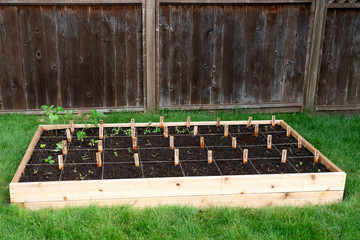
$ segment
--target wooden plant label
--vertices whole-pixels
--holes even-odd
[[[67,141],[70,142],[71,142],[72,138],[71,136],[70,129],[66,129]]]
[[[139,167],[139,158],[138,153],[135,153],[134,156],[134,163],[136,167]]]
[[[132,138],[133,150],[136,151],[137,151],[137,137],[133,137],[135,138]]]
[[[281,164],[282,163],[286,163],[287,154],[287,150],[286,149],[282,150]]]
[[[271,149],[272,145],[272,135],[268,135],[267,138],[267,149]]]
[[[164,130],[164,137],[167,138],[168,138],[168,126],[165,125],[163,128]]]
[[[174,154],[174,164],[176,167],[179,163],[179,149],[175,149]]]
[[[103,124],[100,123],[99,128],[99,138],[102,139],[103,139],[103,134],[104,136],[103,132],[104,134],[104,128]]]
[[[162,115],[160,118],[160,123],[159,127],[162,128],[163,128],[164,124],[164,118]]]
[[[290,137],[291,133],[291,127],[289,126],[287,126],[287,131],[286,136],[289,137]]]
[[[186,126],[188,128],[190,128],[191,118],[192,117],[187,117],[187,121]]]
[[[67,148],[67,142],[68,141],[64,140],[62,142],[62,151],[63,155],[66,155],[68,151]]]
[[[237,142],[236,137],[232,137],[232,148],[236,148]]]
[[[103,150],[103,144],[102,140],[98,140],[98,152],[102,152]]]
[[[243,164],[247,164],[248,160],[248,149],[244,149],[243,154]]]
[[[217,118],[216,126],[219,127],[220,127],[220,123],[221,119],[219,118]]]
[[[135,127],[135,119],[131,119],[131,122],[130,127],[133,128]]]
[[[249,117],[247,123],[247,127],[250,127],[251,126],[252,118],[253,117]]]
[[[212,163],[213,158],[212,157],[212,150],[209,150],[208,153],[208,164]]]
[[[72,133],[73,133],[75,129],[74,122],[73,120],[70,120],[70,129]]]
[[[195,137],[198,133],[198,126],[194,126],[194,135]]]
[[[102,167],[102,165],[101,152],[96,152],[96,155],[97,167],[100,167],[98,168]]]
[[[298,139],[298,148],[302,148],[303,143],[302,142],[302,137],[299,136]]]
[[[320,152],[317,150],[316,149],[314,156],[314,163],[318,163],[320,156]]]
[[[275,115],[273,115],[272,118],[272,127],[275,127]]]
[[[200,148],[203,149],[205,148],[204,141],[204,137],[200,137]]]
[[[228,125],[225,125],[224,128],[224,137],[228,137]]]
[[[58,155],[58,160],[59,170],[63,170],[64,166],[63,161],[63,156],[62,155]]]
[[[255,130],[254,135],[257,136],[258,136],[259,128],[259,124],[256,124],[255,126]]]
[[[174,136],[170,136],[169,141],[170,149],[173,150],[174,148]]]
[[[135,127],[131,127],[131,138],[135,138]]]
[[[103,124],[103,120],[102,119],[99,121],[102,126]]]

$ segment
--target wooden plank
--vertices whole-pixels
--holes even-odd
[[[348,4],[350,3],[345,4],[341,3],[342,4],[338,3],[330,3],[332,4],[327,4],[327,8],[335,8],[339,9],[343,8],[350,9],[354,8],[356,9],[360,8],[360,3],[356,3]]]
[[[137,5],[135,8],[135,15],[137,20],[136,23],[136,28],[137,26],[136,32],[137,54],[137,65],[136,78],[137,82],[136,99],[136,107],[144,106],[145,105],[144,101],[144,95],[146,84],[144,84],[144,65],[146,62],[146,60],[144,64],[143,54],[144,51],[143,46],[143,41],[144,43],[143,36],[143,15],[142,13],[143,9],[141,5]],[[150,67],[154,69],[152,75],[155,75],[155,61],[154,63],[154,67]],[[155,95],[153,95],[153,101],[155,101]],[[152,46],[153,46],[155,50],[155,43]],[[153,26],[155,23],[155,21],[153,21]],[[154,52],[153,57],[155,57],[155,53]],[[148,83],[151,84],[156,84],[155,83]],[[149,109],[155,109],[154,107]],[[153,41],[155,42],[155,39]]]
[[[345,106],[343,105],[317,105],[316,107],[316,111],[356,111],[360,110],[360,104],[355,104],[353,105],[349,104]]]
[[[90,200],[80,201],[70,201],[46,202],[27,202],[21,203],[21,206],[35,210],[42,208],[60,208],[68,206],[86,206],[95,205],[102,206],[129,205],[136,208],[151,207],[156,207],[160,205],[181,205],[207,208],[215,206],[240,207],[255,207],[278,206],[300,206],[326,204],[340,202],[343,197],[343,191],[329,191],[327,192],[290,192],[284,193],[262,194],[222,195],[218,196],[214,195],[202,196],[173,197],[161,198],[113,199]]]
[[[3,90],[6,96],[6,90],[10,88],[6,85],[8,85],[8,80],[7,82],[8,77],[6,69],[7,56],[5,51],[0,51],[0,109],[4,109],[3,106]],[[0,49],[4,49],[6,46],[6,31],[4,27],[5,17],[5,8],[4,6],[0,6]]]
[[[3,5],[10,5],[14,6],[19,5],[49,5],[54,6],[59,5],[64,6],[64,5],[68,6],[75,5],[87,5],[85,6],[92,5],[112,5],[130,3],[130,4],[135,3],[142,3],[142,0],[90,0],[28,0],[24,1],[14,0],[2,0],[1,3]]]
[[[146,53],[145,65],[146,65],[145,69],[146,73],[146,78],[144,78],[146,81],[146,110],[155,110],[157,106],[156,103],[156,62],[157,64],[156,57],[156,25],[156,0],[146,0],[144,9],[146,5],[145,16],[145,26],[144,26],[146,34],[145,33],[146,41],[146,49],[144,49],[144,53]]]
[[[287,192],[328,191],[344,191],[346,173],[340,172],[336,173],[288,174],[236,176],[188,177],[160,178],[109,180],[68,181],[58,182],[10,183],[10,192],[11,202],[24,202],[45,201],[80,200],[112,198],[164,197],[192,196],[203,195],[234,194],[278,193]]]
[[[360,55],[358,54],[360,51],[360,17],[359,10],[358,10],[354,12],[354,22],[352,31],[351,42],[351,53],[349,79],[347,99],[347,107],[351,104],[360,104],[360,68],[358,67],[360,64]]]
[[[242,3],[251,4],[260,4],[279,3],[288,3],[292,4],[297,3],[310,3],[313,1],[311,0],[157,0],[161,3],[190,3],[197,4],[195,3],[202,4],[206,3],[219,4],[238,4]]]

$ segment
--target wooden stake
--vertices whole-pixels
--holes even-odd
[[[167,138],[168,138],[168,126],[166,125],[165,124],[163,130],[164,128],[164,137]]]
[[[272,135],[268,135],[267,138],[267,149],[271,149],[272,147]]]
[[[98,152],[102,152],[103,150],[103,144],[102,140],[98,140]]]
[[[103,124],[103,120],[102,119],[99,121],[102,126]]]
[[[176,167],[179,163],[179,149],[175,149],[174,154],[174,163]]]
[[[71,142],[72,138],[71,136],[70,129],[66,129],[67,141],[70,142]]]
[[[228,137],[228,125],[225,125],[224,128],[224,137]]]
[[[133,150],[136,151],[137,151],[137,137],[133,137],[135,138],[132,138]]]
[[[273,115],[272,118],[272,127],[275,127],[275,115]]]
[[[190,128],[191,118],[192,117],[187,117],[187,121],[186,126],[188,128]]]
[[[286,163],[287,154],[287,150],[285,148],[283,151],[282,149],[282,154],[281,163]]]
[[[173,150],[174,148],[174,136],[170,136],[169,141],[170,149]]]
[[[243,154],[243,164],[247,164],[248,160],[248,149],[244,149]]]
[[[254,135],[257,136],[258,136],[259,128],[259,124],[256,124],[255,126],[255,130]]]
[[[104,131],[104,127],[103,124],[100,123],[99,126],[99,138],[102,139],[103,139],[104,133],[103,135]]]
[[[302,137],[299,136],[298,139],[298,148],[302,148]]]
[[[67,142],[68,141],[64,140],[62,142],[62,151],[63,155],[66,155],[68,151],[67,148]]]
[[[252,118],[253,117],[250,117],[248,118],[247,127],[250,127],[251,126]]]
[[[135,119],[131,119],[131,122],[130,127],[133,128],[135,127]]]
[[[194,126],[194,135],[195,137],[198,133],[198,126]]]
[[[74,121],[72,120],[70,120],[70,127],[71,133],[73,133],[75,129],[74,125]]]
[[[205,148],[204,143],[204,137],[200,137],[200,145],[201,149],[204,149]]]
[[[232,148],[236,148],[237,142],[236,137],[232,137]]]
[[[135,127],[131,127],[131,138],[135,138],[135,132],[136,134],[135,130]]]
[[[212,150],[209,150],[208,153],[208,164],[211,164],[213,159],[212,156]]]
[[[287,126],[287,131],[286,136],[289,137],[290,137],[291,133],[291,127],[289,126]]]
[[[58,155],[58,160],[59,170],[63,170],[64,169],[63,156],[62,155]]]
[[[97,167],[100,167],[98,168],[102,167],[102,165],[101,152],[96,152],[96,155]]]
[[[134,156],[134,163],[136,167],[139,167],[139,158],[138,153],[135,153]]]
[[[217,118],[216,126],[219,127],[220,127],[220,123],[221,119],[219,118]]]
[[[318,163],[320,156],[320,152],[317,150],[316,149],[314,156],[314,163]]]
[[[160,118],[160,123],[159,127],[162,128],[163,128],[164,124],[164,118],[162,115]]]

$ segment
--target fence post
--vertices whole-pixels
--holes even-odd
[[[155,86],[156,82],[155,73],[156,75],[155,68],[156,64],[155,59],[155,47],[156,49],[155,40],[156,27],[155,18],[156,0],[145,0],[145,14],[146,18],[145,22],[146,46],[145,52],[146,56],[146,96],[145,111],[150,111],[156,109],[156,100],[155,102],[156,97]]]
[[[309,66],[308,83],[306,91],[306,100],[305,107],[306,111],[311,113],[315,113],[316,109],[316,100],[317,88],[319,79],[321,63],[322,49],[322,44],[323,36],[325,31],[326,7],[327,0],[316,0],[312,3],[315,4],[315,12],[313,29],[312,38],[312,42],[310,54]]]

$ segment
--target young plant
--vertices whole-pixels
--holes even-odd
[[[105,117],[104,113],[96,111],[95,109],[92,109],[90,112],[89,122],[93,124],[97,127],[98,127],[98,122],[99,124],[100,119],[105,118]]]
[[[127,136],[131,136],[131,129],[130,128],[126,130],[123,130],[123,133]]]
[[[160,133],[161,131],[162,130],[158,127],[160,126],[156,126],[154,130],[153,129],[153,133]]]
[[[117,158],[118,157],[118,153],[115,151],[114,150],[114,154]]]
[[[119,126],[118,128],[114,128],[112,129],[112,133],[109,135],[113,137],[114,136],[118,135],[120,133],[120,129],[121,129]]]
[[[78,131],[77,134],[77,139],[82,142],[83,142],[84,139],[88,137],[85,131],[81,130],[83,131]]]
[[[46,147],[46,144],[40,144],[40,148],[42,148],[42,149]]]
[[[58,152],[62,151],[63,145],[62,147],[62,142],[59,142],[56,144],[56,148],[52,151],[57,152]]]
[[[55,162],[52,157],[53,156],[49,156],[43,161],[50,164],[53,164]]]
[[[54,107],[54,105],[49,106],[45,105],[42,105],[41,108],[42,109],[46,112],[45,113],[49,120],[50,124],[53,124],[60,118],[59,113],[60,112],[64,112],[64,111],[63,107],[60,106]],[[56,136],[57,134],[57,128],[56,130]]]
[[[98,140],[91,139],[88,145],[91,146],[95,146],[96,143],[98,143]]]
[[[88,160],[89,159],[90,159],[89,155],[87,154],[85,154],[81,156],[81,159],[84,161]]]
[[[64,118],[64,122],[69,122],[70,120],[74,120],[75,116],[74,115],[77,110],[75,109],[71,110],[66,110],[66,111],[63,117]]]

